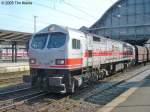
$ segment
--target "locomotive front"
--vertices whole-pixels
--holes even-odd
[[[65,75],[70,73],[69,72],[68,68],[65,64],[65,59],[67,58],[68,50],[68,33],[66,29],[56,25],[50,25],[50,26],[35,34],[33,36],[30,41],[29,46],[29,54],[30,62],[31,76],[31,80],[32,86],[36,86],[41,87],[41,85],[44,89],[49,90],[52,92],[58,92],[65,93],[66,91],[66,84],[64,84],[65,80],[67,80],[68,77]]]

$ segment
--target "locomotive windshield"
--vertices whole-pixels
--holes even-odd
[[[48,36],[48,34],[38,34],[34,36],[31,44],[32,48],[37,49],[43,49],[45,46]]]
[[[58,48],[64,45],[66,40],[66,34],[59,32],[55,33],[52,33],[50,36],[50,37],[47,48]]]

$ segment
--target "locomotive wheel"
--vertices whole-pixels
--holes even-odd
[[[37,77],[36,85],[39,87],[43,86],[41,85],[42,83],[42,78],[41,77]]]
[[[32,76],[31,81],[32,88],[33,87],[41,87],[42,85],[41,86],[42,82],[42,78],[37,76]]]
[[[93,74],[93,80],[95,81],[99,80],[98,79],[96,71],[94,71]]]
[[[96,71],[97,76],[97,80],[100,80],[101,78],[100,74],[100,70],[98,68]]]
[[[71,94],[75,93],[78,89],[80,87],[78,85],[78,81],[77,80],[73,80],[71,89],[69,91],[70,95]]]
[[[71,89],[71,93],[74,93],[75,91],[75,81],[73,81],[72,88]]]
[[[99,80],[103,80],[106,76],[106,75],[104,71],[100,71],[99,76]]]
[[[97,69],[96,72],[96,81],[100,80],[99,79],[99,75],[97,74],[99,74]]]
[[[103,80],[104,78],[104,74],[102,72],[100,75],[100,80]]]
[[[97,72],[98,81],[99,80],[101,80],[101,73],[99,69]]]
[[[36,85],[36,83],[37,77],[33,76],[31,76],[31,85],[32,87]]]

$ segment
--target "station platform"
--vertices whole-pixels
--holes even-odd
[[[128,84],[132,82],[133,85],[126,91],[119,96],[117,97],[112,101],[107,104],[96,112],[150,112],[150,70],[144,73],[140,76],[133,78],[131,81],[127,82]]]
[[[127,100],[120,104],[116,107],[115,108],[112,112],[150,112],[150,76],[148,77],[145,79],[144,78],[144,83],[139,87],[138,88],[135,92],[128,97]],[[128,91],[128,93],[136,89],[134,88],[132,88],[132,89]]]
[[[15,63],[0,63],[0,74],[7,73],[18,72],[29,71],[29,63],[27,62],[19,62]]]

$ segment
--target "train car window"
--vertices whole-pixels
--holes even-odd
[[[72,48],[75,49],[80,49],[81,45],[80,44],[80,40],[74,39],[72,39]]]
[[[80,49],[80,40],[77,40],[77,49]]]
[[[49,40],[48,45],[47,47],[50,48],[58,48],[64,45],[66,40],[66,35],[63,33],[57,32],[59,33],[52,33]]]
[[[31,44],[32,48],[37,49],[43,49],[45,46],[47,40],[48,34],[38,34],[34,36]]]
[[[100,38],[95,36],[93,36],[93,41],[100,42]]]

